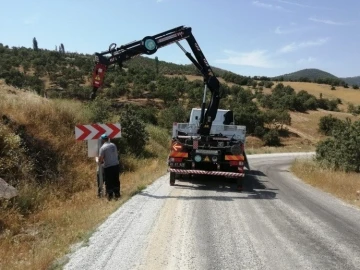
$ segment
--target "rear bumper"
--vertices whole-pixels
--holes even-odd
[[[207,175],[224,176],[230,178],[237,178],[244,177],[245,175],[245,173],[228,172],[222,171],[214,171],[196,170],[191,170],[168,168],[168,172],[172,172],[180,174],[192,174],[203,175]]]

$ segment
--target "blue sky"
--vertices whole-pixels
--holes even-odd
[[[209,0],[59,0],[26,0],[8,1],[0,0],[0,43],[11,46],[32,47],[32,38],[36,37],[40,48],[53,49],[62,42],[66,51],[89,53],[99,52],[107,49],[110,43],[123,44],[182,25],[191,26],[194,35],[211,65],[229,70],[242,75],[256,75],[275,76],[305,68],[319,68],[341,77],[360,76],[360,0]],[[159,50],[153,57],[158,56],[160,60],[183,64],[191,63],[175,43]],[[189,49],[186,41],[182,41],[183,46]]]

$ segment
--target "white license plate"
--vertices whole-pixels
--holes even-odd
[[[198,149],[197,148],[196,153],[201,154],[214,155],[218,155],[218,151],[216,150],[208,150]]]

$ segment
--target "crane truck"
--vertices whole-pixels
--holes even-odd
[[[92,84],[93,88],[90,98],[94,99],[99,88],[102,87],[107,69],[111,66],[117,64],[122,68],[122,63],[142,54],[151,55],[161,48],[171,44],[176,43],[203,76],[204,88],[201,108],[192,108],[188,123],[173,123],[171,143],[168,159],[168,170],[170,174],[170,185],[174,185],[177,177],[185,175],[210,175],[236,179],[238,190],[242,190],[246,166],[250,170],[245,151],[245,143],[246,127],[241,125],[235,125],[233,112],[229,110],[219,109],[220,97],[220,83],[204,55],[192,32],[192,27],[180,26],[152,36],[146,36],[142,39],[118,47],[115,43],[110,44],[109,49],[100,53],[95,53],[95,65],[92,76]],[[186,51],[179,42],[185,38],[195,56]],[[206,109],[208,89],[211,93],[211,98]]]

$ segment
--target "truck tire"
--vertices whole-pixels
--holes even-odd
[[[175,172],[170,172],[170,186],[174,186],[175,184]]]
[[[236,187],[237,191],[241,192],[242,191],[243,191],[244,178],[242,177],[240,177],[236,179],[237,183],[236,182],[237,186]]]

